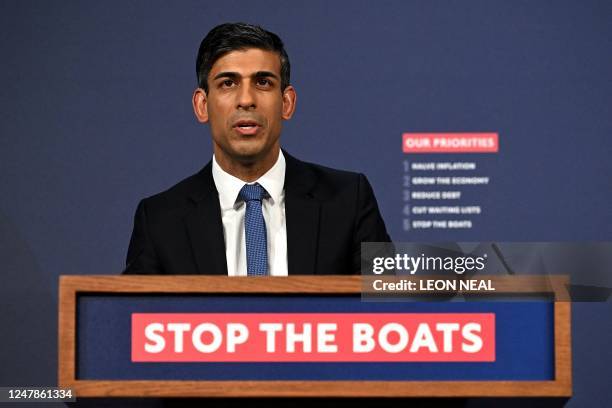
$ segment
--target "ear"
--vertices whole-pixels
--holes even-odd
[[[296,104],[296,100],[297,96],[294,88],[290,85],[285,88],[282,96],[283,100],[282,111],[282,119],[289,120],[292,116],[295,110]]]
[[[207,96],[204,90],[200,88],[198,88],[193,92],[192,103],[195,115],[198,121],[202,123],[207,123],[209,119],[207,103]]]

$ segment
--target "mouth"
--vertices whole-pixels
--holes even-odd
[[[248,120],[244,119],[238,121],[234,123],[233,127],[239,134],[246,135],[252,135],[256,134],[261,127],[259,123],[253,120]]]

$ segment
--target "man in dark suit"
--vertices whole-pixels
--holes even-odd
[[[136,212],[133,232],[128,252],[126,273],[143,274],[212,274],[236,276],[251,275],[284,276],[288,274],[355,274],[360,272],[360,242],[375,241],[390,241],[371,187],[364,175],[327,168],[300,161],[280,149],[280,137],[283,120],[289,120],[295,111],[296,91],[289,83],[290,69],[288,56],[279,37],[257,26],[239,23],[220,25],[211,30],[201,43],[196,63],[199,86],[193,94],[194,113],[200,122],[209,124],[213,143],[213,159],[199,172],[166,191],[141,201]]]

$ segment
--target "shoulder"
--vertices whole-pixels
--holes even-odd
[[[182,212],[187,208],[192,208],[195,203],[210,194],[216,193],[209,163],[209,164],[198,172],[184,179],[167,189],[161,192],[145,198],[141,201],[141,205],[146,207],[147,211],[155,213],[162,212],[166,213],[175,211]]]
[[[338,169],[325,166],[318,164],[307,162],[302,162],[304,166],[309,168],[319,179],[323,180],[327,180],[331,182],[353,182],[357,180],[361,175],[361,173]]]
[[[331,199],[340,195],[352,195],[359,194],[359,190],[369,185],[365,176],[360,173],[337,169],[296,159],[285,152],[285,157],[287,162],[286,183],[286,189],[293,189],[298,188],[306,192],[312,192],[317,197],[322,200]]]

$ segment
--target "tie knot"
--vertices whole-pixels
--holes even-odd
[[[239,197],[246,202],[255,200],[260,201],[264,198],[269,197],[267,192],[260,184],[256,183],[251,185],[245,184],[242,188],[239,193]]]

